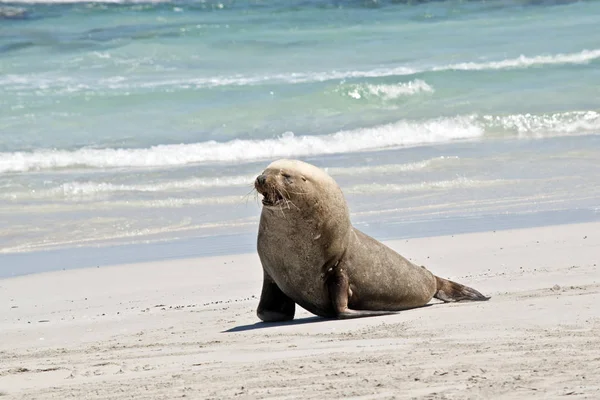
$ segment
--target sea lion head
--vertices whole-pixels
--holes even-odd
[[[262,201],[263,209],[288,210],[293,212],[300,211],[304,213],[318,211],[348,216],[348,211],[344,197],[341,190],[335,181],[323,170],[310,164],[297,160],[282,159],[273,162],[257,177],[254,183],[255,188],[263,197]]]

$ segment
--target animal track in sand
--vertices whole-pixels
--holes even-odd
[[[16,368],[12,368],[5,371],[0,372],[0,376],[12,375],[16,374],[29,373],[37,373],[50,372],[60,370],[66,368],[58,367],[53,367],[43,368],[31,369],[23,367],[18,367]]]

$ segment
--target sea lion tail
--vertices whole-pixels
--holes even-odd
[[[435,276],[437,286],[434,297],[445,302],[454,302],[467,300],[470,301],[485,301],[490,299],[490,297],[485,296],[478,291],[474,289],[452,281]]]

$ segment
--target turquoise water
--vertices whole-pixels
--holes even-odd
[[[260,210],[251,186],[254,176],[272,160],[281,157],[302,158],[328,169],[346,192],[355,223],[368,232],[391,238],[484,229],[494,223],[504,227],[569,222],[568,216],[595,220],[600,212],[600,1],[277,1],[67,2],[0,2],[0,221],[0,262],[5,274],[19,273],[27,254],[61,250],[90,249],[106,255],[105,247],[142,245],[170,242],[169,257],[205,254],[221,247],[235,249],[238,236],[250,244]],[[198,250],[177,254],[177,243],[196,243]],[[135,256],[124,255],[122,260],[135,261]],[[224,238],[206,242],[203,237]]]

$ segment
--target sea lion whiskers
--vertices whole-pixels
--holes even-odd
[[[287,204],[287,200],[284,196],[279,193],[281,197],[282,201],[277,201],[275,204],[279,206],[279,210],[281,213],[284,219],[287,219],[287,217],[284,211],[284,209],[283,204],[284,206],[284,203],[289,210],[289,205]]]
[[[258,201],[258,192],[254,186],[253,186],[250,191],[243,196],[241,197],[245,200],[246,206],[248,203],[248,201],[251,194],[254,194],[254,199],[257,203]]]
[[[291,209],[290,204],[294,206],[297,210],[301,210],[289,199],[289,195],[288,197],[284,196],[282,192],[281,194],[281,190],[282,190],[286,192],[288,191],[284,188],[280,188],[282,189],[276,189],[281,199],[281,200],[276,203],[280,205],[279,206],[280,210],[284,218],[287,218],[284,212],[284,208],[283,206],[285,203],[285,209],[286,207],[289,211]]]
[[[288,210],[291,209],[289,205],[291,204],[293,206],[298,210],[300,210],[299,207],[296,206],[291,200],[284,198],[284,202],[286,203],[286,206]]]
[[[284,195],[280,192],[280,193],[286,204],[288,209],[290,209],[289,204],[291,204],[298,210],[300,210],[300,208],[298,207],[290,200],[289,195],[290,193],[295,194],[301,194],[288,191],[286,188],[281,188],[286,194],[286,196],[282,196]]]

